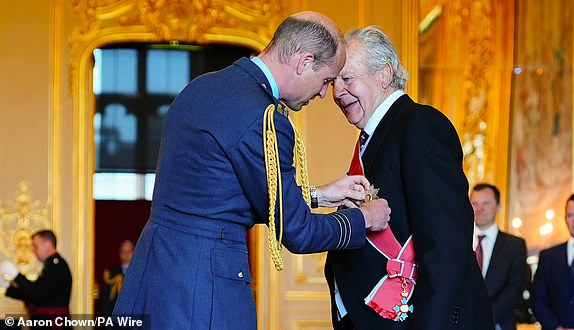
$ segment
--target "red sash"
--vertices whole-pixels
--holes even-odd
[[[396,321],[404,321],[408,316],[408,312],[413,312],[413,306],[408,304],[412,294],[416,280],[416,265],[414,246],[411,235],[403,247],[397,241],[390,227],[380,232],[367,232],[367,241],[378,251],[388,259],[387,266],[387,274],[382,278],[365,299],[365,303],[372,308],[380,315],[386,318]]]
[[[378,232],[367,231],[367,241],[378,251],[388,259],[387,266],[387,274],[378,283],[364,300],[367,305],[372,308],[382,317],[396,321],[403,321],[408,317],[408,313],[413,311],[413,306],[408,304],[412,294],[416,280],[416,264],[414,247],[411,234],[404,246],[397,241],[392,231],[390,225],[385,230]],[[357,141],[348,175],[364,175],[363,167],[360,157],[360,145]]]

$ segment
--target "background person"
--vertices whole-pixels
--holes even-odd
[[[102,313],[104,316],[108,316],[112,315],[113,309],[122,286],[123,280],[133,254],[134,244],[131,240],[125,240],[120,244],[119,255],[120,264],[114,267],[105,269],[103,273],[103,278],[104,284],[102,292]]]
[[[69,305],[72,282],[72,276],[67,263],[57,252],[57,240],[55,234],[49,230],[42,230],[32,234],[32,249],[39,261],[43,262],[43,267],[41,272],[36,281],[30,281],[23,274],[19,273],[15,265],[10,260],[5,260],[0,263],[0,273],[6,277],[12,278],[7,287],[6,296],[24,301],[27,310],[32,320],[43,320],[69,316]]]
[[[538,266],[534,276],[533,285],[533,293],[531,303],[536,318],[544,330],[557,329],[561,330],[574,329],[574,194],[568,198],[566,205],[566,222],[570,235],[568,241],[540,252]]]
[[[500,210],[500,192],[496,186],[486,183],[480,183],[474,186],[470,196],[470,200],[474,210],[475,227],[474,246],[481,271],[483,275],[492,307],[494,320],[496,329],[516,329],[516,323],[515,310],[522,298],[523,293],[529,280],[529,267],[526,263],[527,250],[525,240],[519,237],[500,231],[495,221],[497,215]]]

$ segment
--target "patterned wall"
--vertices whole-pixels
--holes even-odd
[[[533,0],[517,0],[515,68],[512,87],[509,189],[509,218],[521,218],[522,226],[511,230],[526,237],[531,254],[567,238],[568,232],[564,223],[564,210],[565,202],[572,192],[572,83],[573,77],[572,68],[573,52],[572,48],[573,10],[574,3],[569,0],[560,0],[544,2]]]

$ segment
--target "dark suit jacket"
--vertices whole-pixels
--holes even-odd
[[[462,170],[462,151],[456,131],[448,119],[436,109],[413,102],[407,95],[402,95],[390,108],[373,134],[362,157],[366,176],[380,190],[379,196],[388,200],[392,212],[389,224],[399,243],[403,244],[412,233],[419,266],[417,284],[413,294],[414,313],[403,322],[395,322],[382,318],[364,303],[364,299],[386,272],[386,259],[368,244],[357,250],[329,252],[325,269],[326,277],[333,297],[333,274],[336,279],[343,301],[354,324],[357,329],[493,329],[491,309],[485,286],[472,249],[473,221],[473,211],[468,198],[468,182]],[[336,323],[336,307],[332,302],[333,322]]]
[[[533,290],[531,305],[537,320],[538,320],[544,329],[555,329],[559,326],[570,328],[574,328],[574,280],[571,276],[567,262],[566,243],[564,243],[540,252],[538,267],[534,277]]]
[[[256,318],[246,242],[246,231],[256,223],[267,223],[269,208],[268,192],[263,145],[263,115],[268,105],[279,102],[272,97],[270,85],[262,71],[249,59],[243,58],[223,70],[206,74],[195,79],[179,94],[170,107],[164,123],[150,218],[139,239],[114,310],[114,314],[130,314],[151,315],[151,329],[256,329]],[[293,253],[309,253],[341,248],[357,248],[365,243],[365,224],[360,209],[341,210],[334,214],[313,214],[304,201],[301,190],[295,179],[294,156],[294,130],[286,116],[276,111],[273,115],[277,136],[281,174],[283,203],[283,245]]]
[[[30,281],[24,275],[20,274],[12,281],[6,291],[6,296],[12,297],[24,301],[27,308],[42,307],[68,307],[71,293],[72,279],[71,273],[65,260],[57,253],[45,260],[41,273],[35,281]]]
[[[495,324],[499,324],[503,330],[512,329],[516,329],[516,319],[514,314],[514,310],[521,299],[522,295],[527,283],[526,244],[524,239],[499,231],[494,247],[490,262],[487,271],[485,279],[488,294],[492,304]]]

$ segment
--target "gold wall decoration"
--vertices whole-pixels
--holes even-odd
[[[456,14],[459,19],[452,22],[453,28],[457,28],[464,22],[468,23],[465,29],[468,32],[466,36],[471,50],[463,70],[462,101],[466,112],[464,118],[462,128],[462,143],[464,150],[464,165],[469,181],[473,183],[487,179],[485,169],[489,165],[493,144],[485,145],[486,133],[488,126],[488,107],[493,105],[488,103],[488,91],[492,88],[490,79],[488,79],[488,66],[485,60],[491,58],[495,55],[494,48],[492,25],[489,24],[493,15],[493,5],[488,1],[484,1],[469,9],[459,7]],[[471,28],[476,21],[481,28]]]
[[[0,250],[4,256],[13,261],[22,273],[27,274],[36,272],[38,268],[36,263],[36,259],[32,251],[31,244],[31,235],[35,232],[43,229],[50,228],[48,205],[44,205],[37,200],[34,201],[29,191],[29,183],[26,181],[21,181],[18,185],[18,192],[11,206],[0,205]]]
[[[515,71],[513,79],[511,111],[512,115],[510,144],[509,187],[509,217],[515,221],[512,232],[525,238],[531,255],[536,255],[538,251],[567,240],[570,235],[564,220],[566,201],[572,192],[573,166],[573,116],[574,96],[573,67],[574,59],[573,34],[574,3],[570,0],[563,0],[544,3],[533,0],[519,0],[517,4]]]
[[[317,253],[304,256],[302,255],[293,255],[295,262],[296,283],[299,284],[311,283],[312,284],[325,284],[324,273],[323,275],[325,260],[326,262],[327,253]]]
[[[421,0],[421,19],[424,24],[419,31],[420,76],[419,91],[421,102],[433,105],[446,114],[454,124],[459,133],[464,153],[463,167],[471,186],[482,181],[493,183],[500,188],[503,202],[506,197],[508,155],[510,88],[513,58],[514,14],[514,3],[510,1],[496,0]]]
[[[103,0],[99,1],[73,0],[74,11],[81,19],[81,26],[76,28],[71,38],[72,58],[80,58],[84,52],[106,43],[135,41],[150,42],[165,42],[205,44],[219,42],[243,45],[261,51],[271,38],[275,28],[283,18],[281,2],[269,0],[242,0],[236,1],[214,0],[189,0],[167,1],[143,0]],[[78,61],[71,61],[71,89],[76,86]]]

